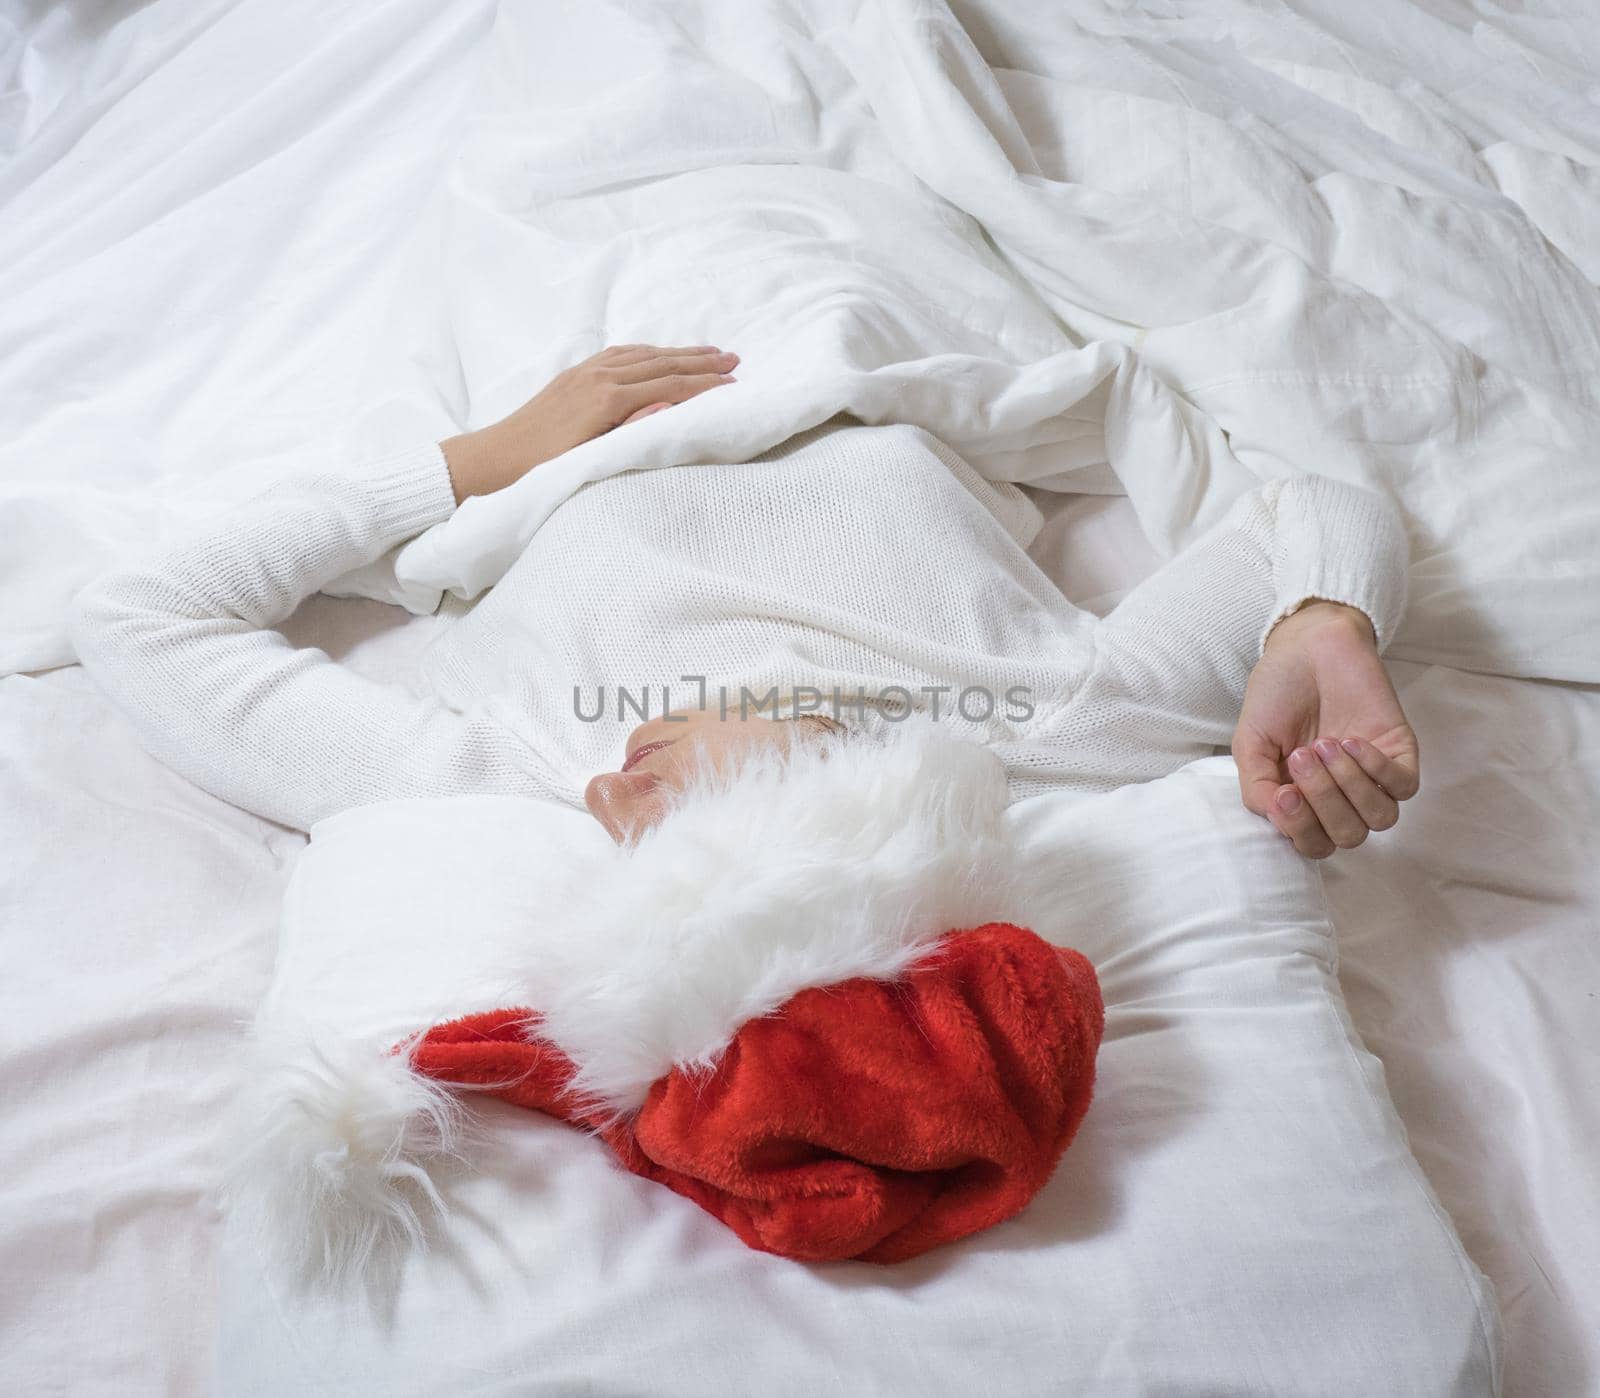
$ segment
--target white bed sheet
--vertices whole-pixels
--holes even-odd
[[[385,321],[395,253],[428,192],[429,162],[444,150],[492,5],[155,2],[109,23],[109,11],[0,12],[16,33],[0,57],[10,87],[0,117],[4,196],[25,189],[57,222],[5,263],[10,325],[30,332],[0,357],[16,367],[0,397],[0,439],[8,475],[105,485],[263,474],[341,431],[359,392],[365,349]],[[203,1392],[214,1303],[214,1124],[225,1082],[220,1063],[267,982],[279,891],[301,839],[206,797],[152,763],[78,669],[0,680],[0,937],[7,968],[1,1042],[0,1389],[75,1395]],[[1385,1067],[1414,1148],[1476,1260],[1496,1283],[1506,1322],[1506,1393],[1514,1398],[1600,1393],[1600,1223],[1591,1181],[1600,1155],[1600,891],[1583,847],[1600,808],[1600,693],[1588,688],[1471,676],[1438,667],[1400,666],[1399,680],[1424,744],[1426,788],[1397,831],[1329,867],[1352,1017]],[[371,604],[315,600],[294,622],[298,634],[372,672],[399,675],[438,623]],[[1107,606],[1142,568],[1137,548],[1118,546],[1053,564],[1071,596]],[[1076,499],[1039,547],[1138,537],[1119,501]],[[1561,181],[1587,178],[1567,162],[1550,173],[1549,207],[1559,212]]]

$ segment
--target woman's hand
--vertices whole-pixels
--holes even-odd
[[[614,428],[734,380],[731,373],[739,357],[710,346],[668,348],[646,345],[612,346],[557,375],[542,391],[506,418],[488,427],[441,442],[458,505],[470,496],[491,493],[510,485],[536,466]]]
[[[1246,808],[1267,818],[1306,856],[1319,859],[1363,843],[1369,832],[1391,828],[1398,821],[1398,804],[1415,795],[1419,787],[1419,746],[1379,655],[1369,619],[1356,608],[1314,600],[1275,625],[1249,680],[1232,747]]]

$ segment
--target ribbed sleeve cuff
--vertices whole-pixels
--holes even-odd
[[[363,500],[374,511],[374,521],[380,533],[396,542],[408,539],[449,518],[456,509],[454,491],[443,453],[438,443],[432,442],[360,461],[340,473],[340,479],[361,481]]]
[[[1410,545],[1399,512],[1390,501],[1371,491],[1315,475],[1291,479],[1280,496],[1277,554],[1274,560],[1275,609],[1259,636],[1262,647],[1274,625],[1304,602],[1315,597],[1357,608],[1371,619],[1380,652],[1387,648],[1404,617]]]

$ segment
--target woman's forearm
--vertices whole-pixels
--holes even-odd
[[[1090,736],[1121,754],[1114,766],[1121,780],[1143,780],[1230,740],[1251,672],[1261,659],[1265,637],[1281,622],[1293,628],[1336,612],[1387,645],[1404,609],[1407,544],[1395,507],[1373,494],[1340,483],[1307,477],[1273,481],[1242,499],[1217,526],[1133,590],[1097,627],[1096,666],[1072,701],[1048,722],[1050,736],[1069,746]]]
[[[366,681],[317,651],[296,649],[274,628],[306,598],[342,574],[372,561],[450,513],[455,505],[442,453],[432,444],[328,474],[292,478],[219,517],[141,565],[102,577],[73,602],[70,630],[81,660],[156,757],[217,796],[302,830],[336,810],[394,796],[500,791],[524,794],[546,790],[524,745],[489,721],[456,713],[402,689]]]
[[[1404,527],[1393,504],[1369,491],[1318,476],[1277,479],[1240,500],[1217,526],[1132,591],[1103,622],[1100,636],[1109,649],[1158,667],[1184,688],[1207,693],[1219,718],[1236,709],[1246,676],[1260,659],[1269,633],[1291,616],[1337,609],[1366,626],[1381,651],[1391,639],[1404,612],[1409,549]]]
[[[1322,477],[1304,476],[1272,484],[1278,490],[1272,535],[1268,547],[1275,604],[1263,627],[1257,656],[1275,627],[1299,609],[1319,600],[1339,604],[1363,614],[1370,624],[1379,652],[1388,649],[1406,608],[1409,543],[1399,512],[1391,501],[1368,490]]]

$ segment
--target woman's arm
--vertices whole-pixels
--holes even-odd
[[[1373,492],[1317,475],[1274,480],[1239,500],[1221,522],[1130,593],[1100,624],[1101,644],[1133,666],[1164,666],[1214,732],[1219,724],[1231,731],[1247,678],[1278,624],[1313,599],[1342,604],[1368,618],[1377,650],[1386,649],[1404,613],[1409,545],[1395,506]]]
[[[409,691],[362,678],[315,649],[296,649],[274,628],[319,588],[449,516],[456,503],[440,447],[431,444],[334,474],[294,477],[224,514],[141,566],[103,576],[76,596],[70,618],[71,636],[83,665],[130,721],[151,754],[216,796],[300,830],[342,809],[392,797],[483,791],[548,795],[553,787],[525,746],[491,720],[459,714]]]
[[[681,401],[724,379],[709,368],[729,366],[709,346],[676,352],[640,346],[609,350],[566,372],[521,410],[488,429],[362,463],[350,470],[288,479],[201,527],[140,566],[103,576],[79,593],[71,609],[70,633],[82,663],[135,727],[146,747],[163,762],[223,799],[301,830],[342,809],[394,797],[481,793],[544,795],[571,799],[523,742],[487,716],[464,714],[402,688],[363,679],[315,649],[296,649],[275,629],[305,598],[450,515],[460,500],[508,485],[538,463],[658,405]]]
[[[1314,737],[1380,739],[1379,728],[1361,729],[1383,706],[1331,701],[1317,709],[1318,687],[1391,691],[1380,658],[1404,614],[1409,545],[1395,507],[1375,493],[1320,477],[1307,476],[1274,481],[1240,500],[1219,524],[1135,589],[1097,626],[1094,668],[1075,700],[1051,719],[1054,739],[1103,747],[1123,780],[1145,780],[1232,740],[1244,773],[1248,761],[1257,780],[1269,748],[1277,763]],[[1325,666],[1300,666],[1292,700],[1269,715],[1259,703],[1241,714],[1253,676],[1267,655],[1278,665],[1300,652],[1315,631],[1319,644],[1338,634],[1345,679]],[[1309,716],[1359,725],[1336,733],[1323,726],[1304,739],[1290,731]],[[1270,812],[1251,786],[1245,804],[1264,816]],[[1254,742],[1238,742],[1247,718],[1256,722]]]

